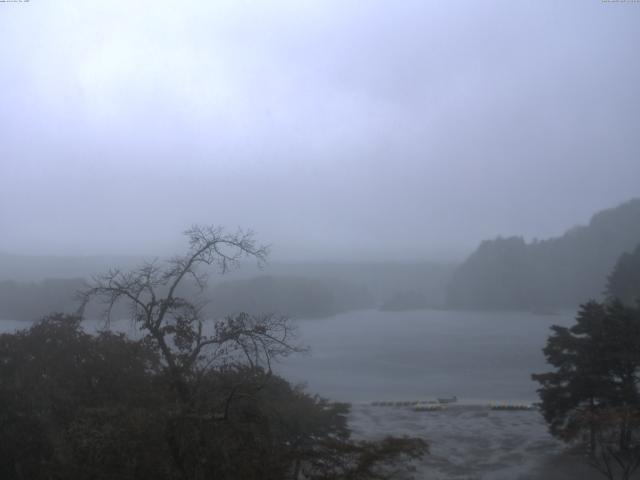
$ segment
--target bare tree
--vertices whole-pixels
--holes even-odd
[[[293,331],[287,318],[273,315],[254,316],[243,313],[218,320],[205,332],[202,305],[191,299],[180,297],[181,288],[189,279],[196,284],[200,292],[207,286],[208,269],[215,268],[222,274],[238,266],[242,258],[254,258],[260,266],[265,262],[269,248],[256,243],[252,232],[239,231],[231,234],[218,227],[194,226],[185,232],[190,245],[186,253],[163,262],[157,260],[146,262],[130,271],[111,270],[105,274],[94,277],[88,288],[80,292],[81,314],[92,299],[99,299],[106,305],[105,316],[107,324],[111,321],[111,312],[117,304],[124,303],[129,309],[133,323],[159,351],[178,394],[186,402],[193,393],[188,386],[198,385],[196,380],[213,367],[246,364],[253,369],[261,368],[270,375],[273,358],[302,350],[293,345]]]
[[[351,442],[346,427],[347,406],[335,405],[295,390],[284,380],[272,374],[272,362],[277,358],[303,350],[295,345],[295,335],[287,318],[274,315],[252,315],[242,313],[214,321],[206,326],[202,307],[193,296],[185,299],[185,283],[194,282],[201,293],[207,284],[207,269],[216,268],[221,274],[237,266],[242,258],[254,258],[260,265],[267,259],[267,247],[255,244],[252,232],[225,233],[221,228],[195,226],[185,232],[189,242],[187,253],[162,262],[155,259],[129,271],[112,270],[94,278],[84,291],[80,292],[81,315],[89,301],[99,299],[105,304],[105,317],[108,326],[114,306],[122,302],[129,308],[131,321],[143,334],[142,342],[151,347],[159,360],[161,372],[154,380],[160,387],[161,404],[156,417],[163,423],[162,434],[178,478],[189,480],[205,478],[241,478],[261,472],[260,478],[299,478],[304,468],[304,478],[390,478],[395,475],[382,475],[395,463],[406,457],[417,458],[426,452],[426,443],[413,439],[388,439],[379,444],[370,442]]]

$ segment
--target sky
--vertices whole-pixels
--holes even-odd
[[[361,260],[455,259],[468,254],[482,239],[510,235],[546,238],[588,221],[592,213],[640,195],[640,3],[585,0],[556,2],[383,0],[263,1],[161,1],[100,2],[31,0],[0,5],[0,251],[25,254],[89,255],[98,254],[163,254],[183,250],[182,230],[195,223],[254,229],[260,240],[272,245],[272,259]]]

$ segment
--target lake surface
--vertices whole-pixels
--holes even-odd
[[[536,385],[529,375],[549,370],[542,352],[552,324],[569,325],[574,322],[574,311],[550,317],[521,312],[473,312],[428,310],[405,312],[386,312],[374,310],[364,310],[345,313],[324,319],[297,320],[299,343],[310,347],[310,353],[292,356],[279,362],[274,369],[291,381],[307,383],[309,391],[335,400],[355,402],[368,402],[376,400],[414,400],[456,395],[463,402],[474,403],[492,401],[537,401]],[[0,321],[0,331],[12,331],[29,325],[24,322]],[[131,332],[129,323],[119,323],[115,328]],[[97,322],[86,322],[86,330],[95,330]]]
[[[427,310],[406,312],[388,312],[368,310],[340,314],[330,318],[297,321],[301,343],[310,347],[310,354],[289,357],[278,366],[281,375],[295,382],[307,382],[310,391],[337,400],[364,402],[376,400],[413,400],[455,395],[462,401],[473,403],[492,401],[537,401],[536,384],[529,375],[549,370],[542,352],[552,324],[569,325],[574,323],[574,312],[566,312],[560,315],[545,316],[522,312],[472,312]]]

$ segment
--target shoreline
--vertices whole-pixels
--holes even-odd
[[[570,455],[567,446],[549,434],[546,423],[537,409],[507,411],[490,409],[486,406],[462,402],[437,411],[415,411],[410,407],[383,407],[360,403],[353,404],[349,418],[349,425],[354,438],[375,440],[390,435],[420,437],[428,442],[431,453],[413,464],[415,478],[436,478],[442,480],[530,480],[542,478],[548,480],[568,478],[568,474],[587,480],[599,478],[598,473],[580,462],[580,458]]]

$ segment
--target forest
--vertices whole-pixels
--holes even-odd
[[[521,237],[500,238],[483,242],[471,256],[457,268],[447,288],[447,304],[453,308],[480,309],[547,310],[572,308],[586,299],[601,299],[605,291],[606,279],[621,254],[630,253],[636,248],[640,234],[640,199],[633,199],[616,207],[595,213],[588,225],[572,228],[562,236],[528,243]]]

